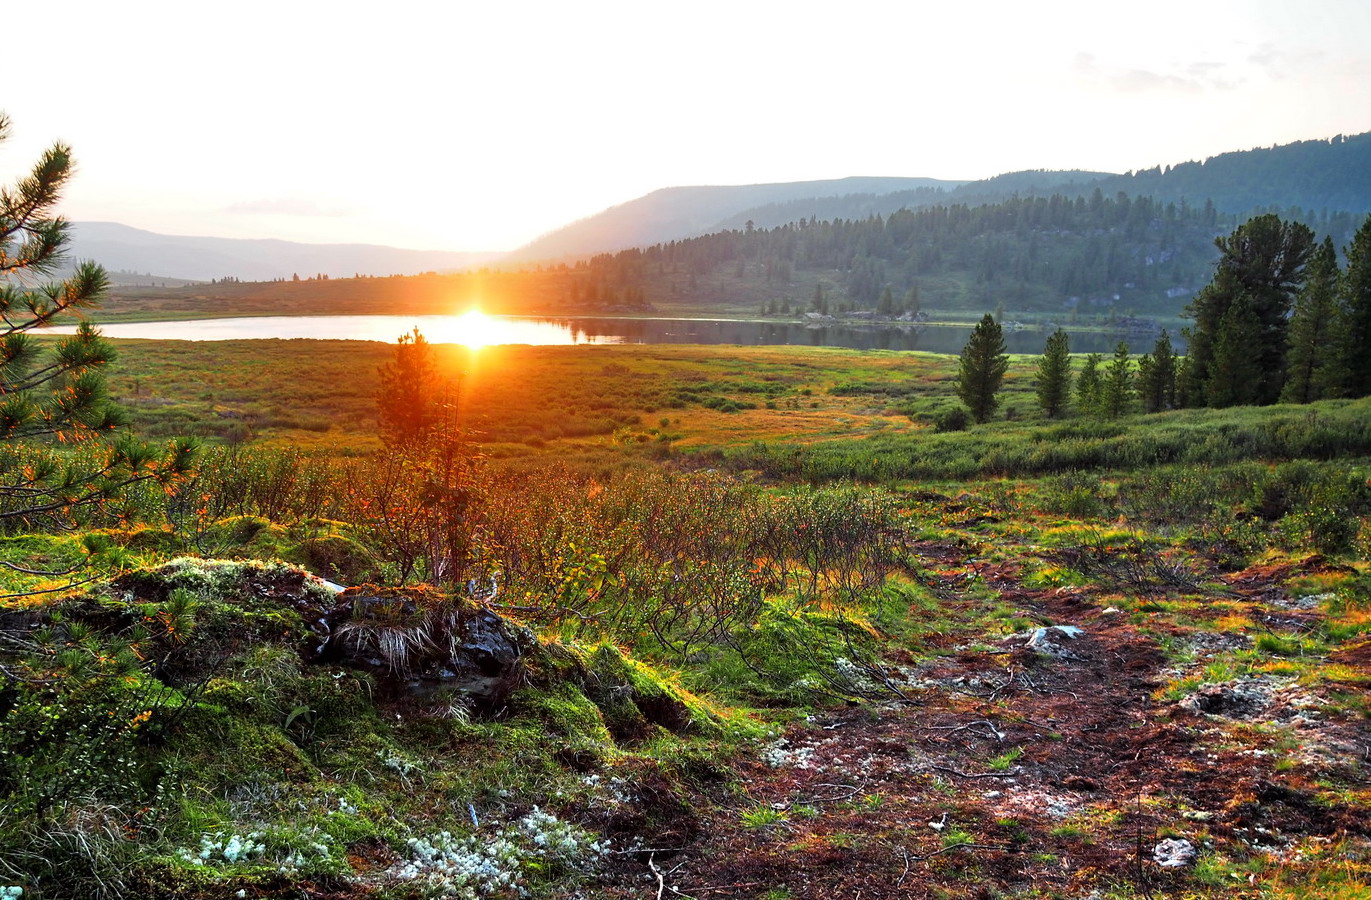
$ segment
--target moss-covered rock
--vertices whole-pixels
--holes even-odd
[[[333,606],[313,623],[322,640],[306,658],[313,662],[340,665],[372,673],[388,697],[444,704],[458,704],[483,713],[499,709],[522,683],[525,655],[539,646],[531,633],[472,600],[424,587],[383,589],[368,584],[339,593]]]
[[[358,584],[375,580],[379,575],[378,563],[374,555],[361,543],[343,534],[333,533],[306,537],[284,549],[283,558],[296,563],[323,577],[345,585]]]
[[[654,669],[626,655],[615,645],[606,643],[593,648],[586,656],[582,688],[600,709],[610,732],[618,742],[631,744],[650,738],[658,728],[679,735],[688,733],[705,734],[718,732],[721,722],[706,704]]]

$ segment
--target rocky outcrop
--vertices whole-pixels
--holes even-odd
[[[356,668],[371,673],[386,694],[419,700],[450,702],[478,711],[498,710],[523,681],[525,657],[538,647],[535,636],[489,609],[465,598],[450,596],[430,588],[381,588],[370,585],[350,588],[337,595],[330,609],[302,610],[316,639],[303,651],[307,661]]]

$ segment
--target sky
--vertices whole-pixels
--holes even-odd
[[[164,233],[479,251],[512,249],[547,231],[665,186],[810,180],[860,175],[975,179],[1023,169],[1082,169],[1120,172],[1251,148],[1371,130],[1371,4],[1363,0],[1163,0],[1142,4],[1072,2],[727,0],[604,2],[261,0],[184,2],[68,0],[55,15],[51,4],[25,3],[4,11],[9,47],[22,63],[0,94],[15,131],[0,151],[0,178],[11,183],[56,139],[71,143],[79,168],[60,209],[71,220],[113,221]]]

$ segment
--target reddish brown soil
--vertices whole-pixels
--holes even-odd
[[[836,711],[788,731],[785,750],[800,754],[797,765],[740,764],[737,775],[741,790],[702,807],[694,839],[657,842],[653,853],[624,857],[608,896],[850,898],[1090,897],[1093,891],[1130,890],[1137,896],[1249,896],[1258,889],[1242,877],[1224,888],[1198,883],[1193,868],[1163,869],[1152,860],[1152,849],[1163,837],[1185,837],[1199,849],[1242,861],[1268,852],[1283,860],[1310,839],[1349,840],[1366,850],[1371,810],[1350,802],[1330,802],[1318,781],[1356,785],[1363,775],[1354,750],[1371,746],[1366,720],[1330,713],[1305,723],[1277,704],[1267,711],[1283,720],[1243,721],[1195,714],[1154,696],[1176,673],[1146,628],[1184,636],[1186,629],[1131,624],[1126,614],[1107,615],[1089,590],[1029,590],[1020,583],[1017,565],[972,562],[956,546],[927,545],[928,582],[948,604],[970,605],[959,592],[973,573],[1033,621],[1080,626],[1086,634],[1064,644],[1078,659],[1045,658],[1012,642],[939,656],[912,679],[909,702]],[[1264,605],[1282,592],[1280,583],[1314,564],[1248,570],[1229,577],[1228,587],[1275,620],[1272,629],[1300,631],[1314,615]],[[1283,734],[1328,751],[1307,753],[1278,768],[1275,747]],[[744,827],[744,812],[771,807],[786,818],[768,827]],[[1340,653],[1339,662],[1360,665],[1371,652],[1365,644]],[[995,770],[990,761],[1016,748],[1023,754]],[[950,846],[957,830],[972,846]]]

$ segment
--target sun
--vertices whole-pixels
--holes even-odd
[[[478,309],[474,308],[453,318],[451,325],[452,342],[462,344],[473,350],[482,348],[498,341],[498,323]]]

